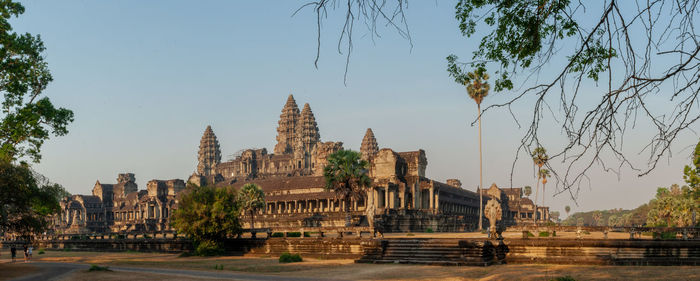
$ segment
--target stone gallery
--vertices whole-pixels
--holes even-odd
[[[283,107],[277,129],[277,142],[271,154],[265,148],[244,150],[231,161],[221,162],[221,149],[213,129],[207,125],[199,145],[197,170],[188,178],[188,182],[195,185],[231,186],[238,188],[249,182],[259,185],[265,193],[266,207],[256,216],[254,228],[290,229],[306,227],[345,227],[345,201],[334,193],[324,189],[325,181],[322,175],[328,155],[344,148],[342,142],[322,141],[314,115],[308,103],[300,111],[294,98],[291,94]],[[535,207],[530,199],[522,197],[522,188],[499,188],[494,184],[489,188],[474,192],[463,188],[460,180],[448,179],[443,183],[426,177],[427,157],[424,150],[397,152],[389,148],[380,149],[372,129],[367,129],[361,144],[360,153],[369,163],[369,175],[372,181],[371,187],[362,199],[348,201],[353,226],[367,226],[373,221],[386,232],[399,231],[463,231],[474,230],[478,224],[479,191],[483,192],[484,206],[490,199],[501,205],[503,224],[532,223],[535,215],[541,223],[549,220],[548,207]],[[152,180],[147,183],[147,190],[138,191],[134,174],[119,174],[116,184],[102,184],[98,180],[93,189],[93,195],[74,195],[61,201],[62,212],[55,220],[55,230],[64,233],[93,233],[170,230],[169,216],[177,206],[177,195],[186,188],[184,180]],[[250,228],[249,219],[242,220],[244,228]],[[367,220],[367,214],[373,214],[373,220]],[[484,225],[489,225],[485,218]]]

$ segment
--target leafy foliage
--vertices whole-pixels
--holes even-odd
[[[684,187],[683,190],[677,185],[673,184],[670,188],[658,188],[656,198],[651,200],[649,204],[651,208],[647,216],[647,224],[651,226],[682,227],[692,226],[692,212],[697,209],[694,200],[688,196],[686,196],[688,187]]]
[[[180,198],[178,208],[173,212],[172,221],[172,225],[179,233],[183,233],[202,243],[217,243],[230,237],[241,233],[241,228],[239,220],[241,209],[238,199],[237,192],[231,187],[225,187],[219,188],[208,186],[198,186],[190,185]]]
[[[254,227],[254,217],[257,212],[265,207],[265,195],[262,189],[256,184],[252,183],[248,183],[243,186],[238,193],[242,211],[250,213],[251,219],[251,224],[250,228],[253,229]]]
[[[340,150],[332,154],[327,157],[328,165],[324,167],[323,174],[326,182],[325,189],[333,191],[345,200],[350,198],[359,199],[366,194],[366,188],[370,186],[371,182],[367,171],[368,165],[368,161],[361,159],[360,153],[350,150]]]
[[[15,232],[23,234],[38,233],[43,232],[47,228],[49,223],[48,219],[50,215],[58,212],[60,208],[58,199],[66,193],[64,189],[59,185],[55,184],[47,185],[39,185],[37,180],[32,172],[27,165],[23,164],[17,165],[4,161],[0,161],[0,232],[7,231]]]
[[[113,271],[107,266],[101,266],[93,264],[92,264],[88,270],[89,272],[100,271]]]
[[[0,159],[11,162],[28,155],[35,162],[40,162],[40,150],[44,141],[48,139],[51,133],[59,137],[68,133],[67,126],[73,119],[73,112],[67,109],[54,107],[48,97],[39,97],[53,79],[42,54],[45,48],[40,36],[34,36],[28,33],[20,34],[13,32],[9,20],[24,13],[24,7],[19,3],[5,0],[0,2],[0,48],[0,90],[4,97],[2,104],[3,117],[0,121]]]
[[[532,193],[532,189],[531,186],[525,186],[524,188],[524,192],[525,196],[529,197]]]
[[[279,261],[280,263],[284,263],[301,262],[303,261],[302,257],[298,254],[293,254],[286,252],[280,256]]]
[[[224,254],[224,250],[221,243],[222,242],[210,240],[204,240],[196,243],[195,254],[199,256],[219,256]]]
[[[501,65],[500,76],[496,81],[496,91],[513,88],[513,84],[509,76],[518,68],[528,68],[547,43],[576,35],[578,25],[565,11],[570,1],[547,1],[517,0],[513,1],[481,0],[460,0],[455,7],[455,15],[459,22],[459,29],[464,36],[470,37],[476,33],[477,27],[481,22],[486,25],[485,29],[493,31],[481,39],[480,47],[474,52],[472,67],[485,67],[485,61],[494,61]],[[591,63],[600,61],[600,57],[593,55],[598,53],[594,52],[582,58],[576,57],[578,65],[584,66]]]

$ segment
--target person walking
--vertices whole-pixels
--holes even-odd
[[[26,244],[23,245],[24,259],[25,263],[28,262],[28,248]]]
[[[28,248],[27,253],[28,251],[28,258],[29,262],[31,262],[33,251],[33,247],[31,244]]]
[[[15,245],[11,245],[10,252],[11,250],[11,261],[14,263],[16,259],[16,249]]]

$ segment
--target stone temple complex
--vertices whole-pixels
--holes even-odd
[[[254,228],[284,228],[345,226],[344,201],[334,193],[324,189],[325,181],[322,175],[329,155],[344,148],[342,142],[322,141],[314,114],[307,102],[300,112],[294,97],[290,94],[282,110],[277,129],[276,144],[271,154],[265,148],[244,150],[231,161],[222,162],[220,145],[213,129],[207,125],[200,142],[196,172],[189,176],[188,182],[195,185],[231,186],[238,189],[248,182],[258,184],[265,192],[266,206],[256,217]],[[494,197],[501,205],[503,224],[532,223],[534,215],[540,222],[549,221],[548,207],[537,207],[537,213],[531,200],[522,196],[522,188],[500,188],[493,184],[490,188],[472,191],[463,188],[460,180],[450,179],[442,182],[426,177],[428,161],[425,150],[398,152],[388,148],[381,148],[372,130],[367,129],[361,143],[360,153],[363,159],[369,162],[369,174],[372,181],[371,187],[364,198],[348,202],[354,225],[367,225],[369,221],[366,215],[368,210],[385,231],[423,231],[429,228],[435,231],[457,231],[474,230],[478,224],[479,192],[483,192],[484,204]],[[132,174],[120,174],[116,184],[103,184],[98,181],[93,188],[93,196],[77,195],[65,198],[61,204],[62,211],[56,220],[56,229],[65,232],[117,232],[147,230],[164,230],[169,228],[169,216],[177,205],[177,194],[186,188],[183,180],[153,180],[147,183],[147,190],[138,191]],[[244,228],[250,228],[249,219],[242,220]]]

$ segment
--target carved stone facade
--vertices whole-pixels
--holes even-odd
[[[169,217],[172,211],[177,208],[177,194],[185,188],[185,182],[179,179],[169,180],[152,180],[147,183],[147,190],[138,191],[134,174],[130,173],[118,175],[117,184],[104,184],[97,181],[92,191],[93,195],[76,195],[64,198],[60,203],[61,211],[54,223],[54,230],[63,233],[94,233],[167,230],[171,229]]]

